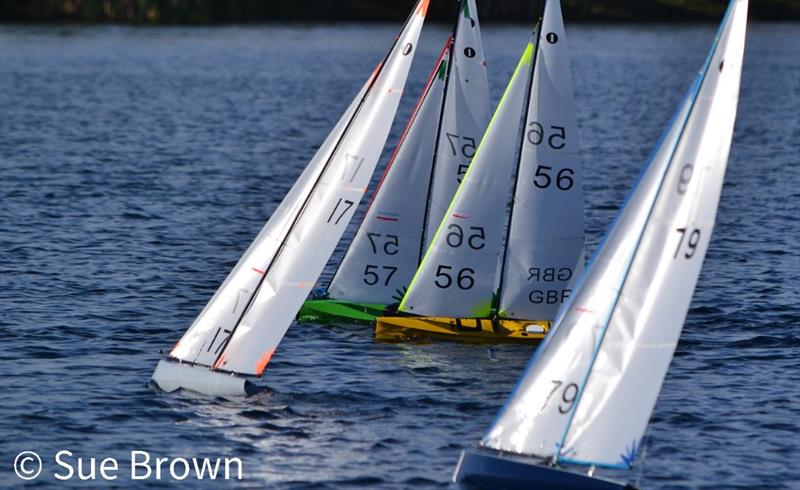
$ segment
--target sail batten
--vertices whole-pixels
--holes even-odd
[[[533,453],[559,462],[625,468],[635,461],[639,445],[674,351],[700,270],[713,226],[732,137],[743,54],[747,9],[747,0],[732,1],[703,69],[681,105],[644,171],[578,283],[577,292],[562,311],[559,318],[481,444],[485,447],[524,454]]]

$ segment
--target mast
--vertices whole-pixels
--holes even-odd
[[[433,185],[439,146],[441,138],[442,128],[442,122],[444,115],[453,64],[455,55],[454,51],[455,45],[455,40],[458,33],[459,22],[464,3],[469,0],[459,0],[459,8],[450,39],[448,61],[445,77],[441,103],[433,156],[427,191],[425,208],[423,216],[422,229],[418,258],[418,264],[421,262],[425,252],[425,246],[427,238],[427,229],[430,210],[432,189]]]
[[[511,197],[506,227],[506,240],[503,248],[498,286],[495,297],[492,316],[499,317],[499,309],[500,299],[504,282],[504,272],[506,267],[508,255],[508,245],[517,190],[519,183],[519,176],[520,166],[522,159],[522,148],[525,143],[525,131],[527,126],[523,123],[519,136],[518,153],[513,190]],[[541,41],[542,21],[544,16],[547,0],[542,0],[541,12],[537,28],[537,37],[531,64],[530,75],[523,116],[527,122],[535,70],[537,58]]]

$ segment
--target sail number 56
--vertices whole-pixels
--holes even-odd
[[[435,275],[436,278],[434,283],[438,288],[445,289],[449,289],[454,283],[459,289],[466,290],[470,289],[474,286],[475,282],[473,275],[475,271],[471,268],[464,268],[457,272],[457,274],[453,274],[453,267],[445,265],[438,265]]]
[[[555,183],[556,188],[562,191],[566,191],[572,188],[574,184],[574,170],[569,168],[564,168],[558,171],[553,179],[552,173],[553,167],[542,165],[538,165],[535,171],[533,181],[534,186],[538,188],[545,189],[551,186],[551,184]]]
[[[565,128],[561,126],[551,125],[550,128],[551,132],[547,138],[547,145],[556,150],[559,150],[565,147],[566,143],[566,137]],[[539,146],[545,139],[545,130],[542,124],[534,121],[528,124],[529,128],[527,132],[527,139],[532,145]]]
[[[450,247],[455,248],[461,247],[465,240],[464,231],[460,225],[456,224],[451,224],[447,226],[448,232],[446,236],[446,242]],[[484,248],[486,235],[483,227],[471,226],[470,231],[472,232],[466,240],[468,247],[474,250],[479,250]]]

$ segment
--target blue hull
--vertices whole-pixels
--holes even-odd
[[[454,481],[468,487],[500,489],[553,490],[631,490],[635,487],[546,466],[534,464],[530,459],[511,456],[503,456],[479,450],[467,450],[462,453],[454,475]]]

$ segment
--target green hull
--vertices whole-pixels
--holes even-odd
[[[381,304],[359,303],[353,303],[329,299],[312,299],[305,302],[301,308],[297,315],[297,321],[305,323],[361,323],[370,324],[374,322],[377,316],[384,315],[387,305]]]

